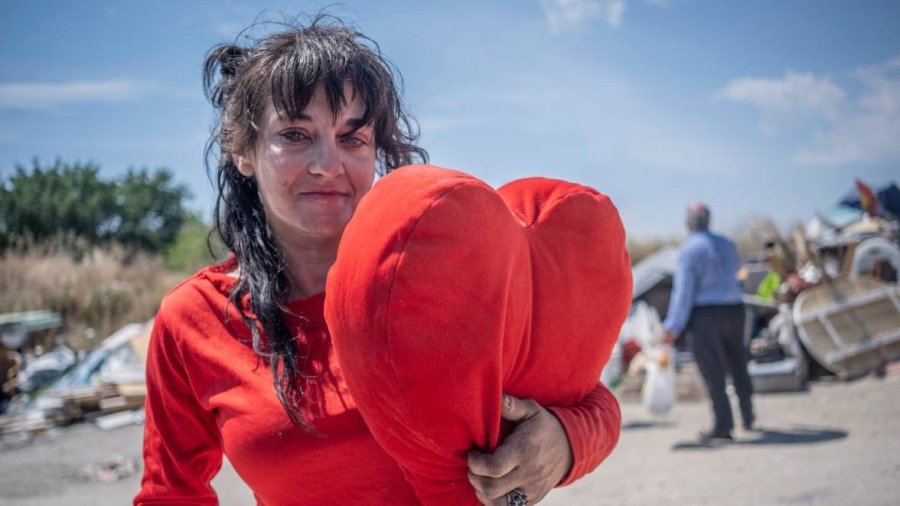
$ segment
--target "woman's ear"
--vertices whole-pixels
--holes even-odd
[[[240,173],[246,177],[253,177],[255,171],[255,167],[253,162],[251,158],[241,155],[235,155],[235,161],[237,168]]]

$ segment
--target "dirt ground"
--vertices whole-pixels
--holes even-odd
[[[735,444],[707,448],[694,444],[694,434],[708,423],[709,414],[706,402],[680,403],[666,418],[650,418],[639,404],[624,404],[622,438],[613,455],[599,469],[574,485],[552,492],[541,504],[555,506],[688,504],[692,505],[809,505],[890,505],[900,501],[900,367],[891,367],[883,380],[869,377],[849,383],[823,382],[813,384],[807,393],[757,395],[758,421],[762,431],[754,433],[737,432]],[[141,426],[132,426],[105,432],[88,423],[54,431],[28,444],[8,444],[0,450],[0,504],[11,506],[42,505],[99,506],[129,504],[139,484]],[[214,482],[223,506],[253,504],[252,496],[227,464]],[[96,481],[104,464],[111,462],[126,474],[131,463],[138,467],[133,474],[112,483]]]

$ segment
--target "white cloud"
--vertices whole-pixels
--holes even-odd
[[[136,98],[144,94],[148,88],[130,80],[120,79],[101,81],[73,81],[57,83],[35,82],[14,82],[0,83],[0,109],[12,108],[33,109],[46,109],[74,103],[98,103],[120,102]]]
[[[746,102],[754,105],[767,114],[796,113],[805,113],[833,115],[846,101],[846,92],[825,78],[817,78],[814,74],[788,71],[783,79],[742,78],[731,81],[725,88],[716,94],[716,98],[722,98],[738,102]]]
[[[742,78],[733,80],[723,89],[715,94],[715,98],[753,105],[760,112],[762,131],[773,135],[799,132],[807,136],[806,143],[796,148],[792,158],[793,163],[804,165],[833,165],[900,160],[900,93],[900,55],[880,65],[857,68],[848,74],[851,86],[839,86],[831,78],[817,76],[811,73],[787,72],[782,79]]]
[[[585,22],[600,20],[615,28],[621,25],[626,7],[626,0],[540,0],[540,4],[544,10],[547,22],[552,32],[557,33],[573,28]],[[662,7],[669,6],[669,0],[642,0],[646,3]]]
[[[586,21],[601,20],[613,27],[620,26],[625,9],[625,0],[539,0],[543,8],[551,31],[560,32],[574,27]]]

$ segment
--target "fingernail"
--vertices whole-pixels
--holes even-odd
[[[504,406],[508,409],[512,407],[512,401],[511,397],[505,394],[503,396],[503,400]]]

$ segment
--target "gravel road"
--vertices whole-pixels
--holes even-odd
[[[694,434],[708,423],[710,417],[706,402],[680,403],[667,417],[655,418],[647,415],[639,404],[623,404],[623,432],[616,451],[599,469],[574,485],[552,492],[541,504],[555,506],[688,504],[692,505],[809,505],[900,505],[900,367],[894,363],[883,380],[869,377],[852,382],[822,382],[813,384],[808,392],[757,395],[759,433],[737,432],[735,444],[705,448],[694,443]],[[64,505],[100,506],[129,504],[139,482],[141,426],[132,426],[104,432],[87,423],[53,431],[30,443],[0,448],[0,504],[9,506]],[[222,506],[254,504],[251,495],[227,463],[214,482]],[[97,481],[104,467],[128,473],[130,464],[138,466],[134,473],[111,483]]]

